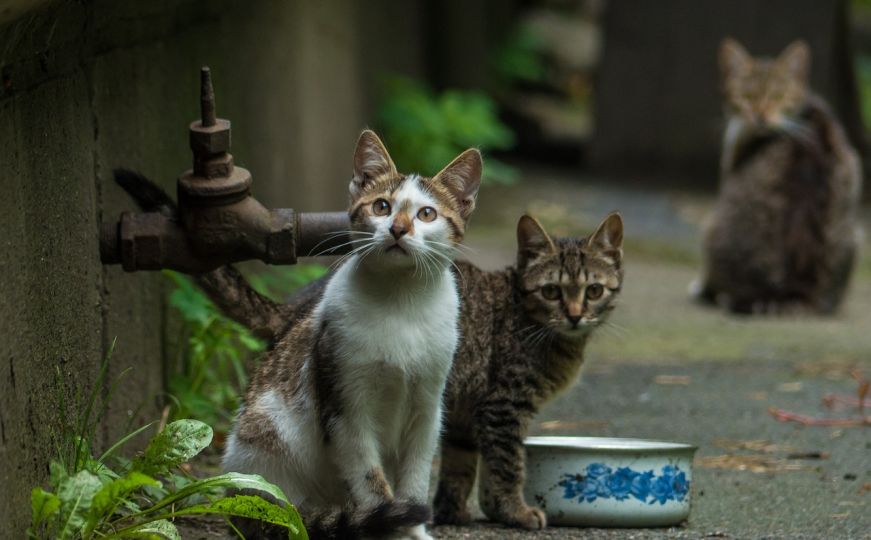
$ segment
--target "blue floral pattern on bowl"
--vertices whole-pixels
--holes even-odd
[[[563,499],[577,499],[579,503],[592,502],[600,498],[605,499],[612,498],[620,501],[632,498],[652,505],[658,502],[661,506],[671,500],[681,502],[689,495],[690,483],[685,474],[679,467],[671,465],[663,466],[659,475],[652,470],[642,472],[626,467],[612,468],[601,463],[590,463],[583,474],[564,474],[558,485],[564,488]]]

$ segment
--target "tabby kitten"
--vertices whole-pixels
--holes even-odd
[[[721,45],[719,56],[727,107],[727,122],[722,149],[720,194],[704,241],[705,269],[701,283],[691,289],[700,299],[720,304],[735,312],[779,312],[808,309],[820,313],[832,313],[842,301],[856,257],[860,234],[856,218],[861,186],[860,160],[826,103],[808,89],[810,51],[803,41],[792,42],[776,59],[753,59],[738,42],[727,38]]]
[[[466,502],[475,480],[480,456],[482,471],[479,499],[483,512],[492,520],[527,529],[540,529],[546,527],[545,513],[523,501],[525,456],[523,443],[530,420],[542,405],[576,381],[582,362],[584,348],[594,329],[603,323],[615,306],[623,281],[622,256],[623,222],[618,213],[608,215],[593,234],[586,238],[551,238],[534,218],[522,216],[517,227],[518,247],[517,265],[499,272],[485,272],[466,262],[457,263],[462,276],[461,340],[445,394],[446,424],[442,442],[440,479],[434,503],[436,524],[462,524],[470,520]]]
[[[382,143],[372,131],[364,131],[354,154],[354,175],[350,184],[350,234],[354,248],[337,270],[319,285],[318,293],[304,299],[305,309],[279,308],[255,294],[231,267],[225,267],[200,278],[208,293],[224,306],[236,301],[239,305],[231,315],[271,329],[274,344],[254,375],[223,455],[224,470],[260,474],[278,486],[301,511],[312,538],[397,537],[430,540],[424,526],[429,514],[427,502],[431,465],[437,446],[442,414],[442,396],[459,338],[459,295],[450,263],[475,204],[482,168],[479,151],[468,149],[433,178],[399,174]],[[287,329],[279,328],[291,313],[297,314]]]

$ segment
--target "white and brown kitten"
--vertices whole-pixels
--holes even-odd
[[[223,460],[225,470],[260,474],[278,485],[303,512],[328,509],[328,516],[306,524],[321,536],[368,536],[386,534],[391,523],[407,526],[401,533],[413,539],[429,539],[419,512],[394,500],[426,505],[431,465],[438,441],[442,410],[442,395],[459,337],[459,296],[450,263],[474,206],[482,168],[480,153],[468,149],[433,178],[399,174],[384,146],[372,131],[363,132],[354,155],[354,175],[350,185],[350,216],[354,249],[332,275],[312,311],[279,338],[253,378],[237,423],[229,438]],[[350,505],[361,518],[355,521],[337,511]]]
[[[268,328],[274,344],[253,377],[223,457],[224,470],[260,474],[280,487],[300,510],[311,538],[342,538],[379,537],[429,539],[424,526],[430,514],[427,502],[432,460],[437,447],[442,415],[442,396],[459,338],[459,295],[451,264],[474,206],[483,167],[479,151],[472,149],[465,151],[433,178],[399,174],[378,136],[367,130],[360,136],[354,157],[354,173],[350,186],[351,252],[337,269],[318,284],[317,294],[304,296],[305,309],[279,308],[253,291],[231,265],[198,277],[199,284],[231,315],[257,328]],[[146,210],[175,212],[174,203],[158,187],[130,171],[116,171],[116,179]],[[244,522],[246,534],[273,536],[277,532],[268,526]]]
[[[808,89],[810,50],[802,40],[790,44],[776,59],[754,58],[735,40],[727,39],[721,45],[719,56],[727,108],[727,122],[722,149],[720,194],[705,239],[705,267],[703,279],[690,290],[705,301],[716,302],[735,312],[777,312],[806,310],[827,314],[837,309],[843,298],[853,268],[860,236],[857,214],[861,185],[860,161],[827,103]]]

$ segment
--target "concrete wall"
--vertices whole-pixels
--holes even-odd
[[[0,512],[4,537],[20,537],[29,519],[29,489],[45,480],[51,450],[50,427],[57,424],[54,373],[59,368],[62,388],[68,395],[78,385],[87,391],[112,340],[118,338],[110,377],[129,367],[101,431],[104,439],[114,438],[125,429],[128,417],[142,405],[141,418],[155,419],[163,380],[164,280],[154,273],[125,274],[117,267],[102,267],[98,257],[98,226],[134,206],[111,180],[111,170],[119,165],[137,169],[173,190],[175,176],[190,166],[186,125],[198,115],[198,69],[210,64],[216,88],[218,114],[233,121],[233,152],[239,164],[253,171],[255,194],[268,204],[307,210],[343,209],[353,144],[360,129],[373,121],[371,110],[381,73],[397,70],[421,74],[424,49],[418,35],[422,21],[412,2],[380,1],[377,15],[352,0],[260,1],[240,2],[197,0],[127,1],[49,2],[0,27],[0,232]]]

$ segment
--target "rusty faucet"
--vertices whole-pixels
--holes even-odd
[[[117,222],[103,224],[100,239],[100,253],[103,264],[121,264],[125,271],[172,269],[187,273],[203,273],[232,262],[255,259],[274,264],[294,264],[300,256],[314,255],[313,249],[332,254],[346,252],[347,235],[333,234],[349,230],[349,220],[346,212],[298,213],[291,209],[267,209],[250,194],[252,176],[248,170],[235,166],[230,152],[230,121],[216,117],[215,100],[209,67],[201,69],[201,118],[190,123],[190,146],[193,153],[193,169],[183,173],[177,180],[178,216],[168,216],[158,212],[140,213],[123,212]]]

